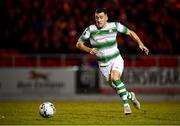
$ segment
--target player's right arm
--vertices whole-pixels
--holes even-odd
[[[78,40],[77,44],[76,42],[76,47],[81,50],[91,54],[93,55],[96,54],[97,50],[96,48],[91,48],[87,46],[84,44],[90,37],[90,32],[89,27],[85,29],[83,33]]]
[[[83,42],[79,41],[78,41],[76,45],[77,48],[81,50],[91,54],[94,55],[96,54],[97,50],[96,48],[91,48],[86,46],[86,44],[85,46]]]

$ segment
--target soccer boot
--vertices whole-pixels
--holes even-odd
[[[129,104],[125,105],[124,106],[124,114],[127,115],[131,114],[132,112]]]
[[[133,105],[136,109],[140,109],[140,103],[137,99],[134,92],[131,92],[132,96],[132,97],[131,101]]]

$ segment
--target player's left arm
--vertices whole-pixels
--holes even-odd
[[[143,43],[138,36],[134,31],[128,29],[127,31],[127,35],[128,35],[134,40],[138,43],[140,49],[146,53],[147,56],[149,52],[149,50]]]

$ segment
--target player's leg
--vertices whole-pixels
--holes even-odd
[[[129,114],[131,113],[131,109],[128,103],[127,92],[126,94],[126,89],[122,89],[125,87],[123,83],[122,84],[120,80],[119,77],[120,79],[119,73],[117,79],[118,80],[114,79],[111,80],[111,73],[112,73],[111,71],[112,65],[108,65],[108,66],[99,67],[102,74],[106,79],[106,81],[110,83],[111,87],[116,90],[119,95],[122,99],[124,104],[124,112],[125,114]],[[111,81],[113,80],[113,82]]]
[[[115,79],[118,81],[113,81],[112,86],[113,84],[112,88],[113,86],[117,91],[120,97],[123,99],[124,103],[127,102],[126,99],[126,97],[131,101],[133,105],[136,109],[140,109],[140,103],[137,99],[134,92],[131,92],[127,91],[127,90],[123,82],[121,82],[120,78],[119,80]],[[111,72],[114,73],[114,72],[115,71]]]
[[[127,96],[130,101],[131,101],[133,105],[136,109],[140,109],[140,102],[138,101],[134,92],[127,92]]]
[[[132,112],[130,106],[128,102],[128,95],[126,94],[128,94],[124,84],[125,83],[121,82],[120,77],[120,72],[117,70],[112,70],[110,76],[111,76],[112,84],[113,85],[115,85],[112,87],[116,87],[117,92],[120,97],[122,98],[124,107],[124,113],[127,114],[131,114]]]
[[[127,91],[127,98],[131,101],[133,105],[136,109],[140,109],[140,102],[138,101],[134,92],[131,92]],[[115,84],[110,81],[109,83],[111,87],[115,90],[117,90]]]
[[[128,99],[128,92],[124,84],[121,80],[122,79],[120,79],[123,72],[124,66],[124,61],[121,56],[118,56],[114,61],[111,68],[111,79],[113,83],[111,84],[113,85],[117,86],[116,87],[117,92],[122,99],[124,104],[124,113],[127,114],[131,113],[130,104],[129,106]]]
[[[125,86],[123,82],[122,83],[120,79],[124,68],[124,62],[122,58],[123,57],[119,57],[117,58],[116,59],[112,65],[111,78],[113,80],[119,80],[117,81],[113,81],[112,86],[112,87],[116,87],[115,88],[118,92],[119,96],[125,99],[126,99],[126,97],[127,95],[127,97],[133,104],[137,109],[140,109],[140,104],[136,98],[135,94],[133,93],[135,92],[129,92],[127,91]],[[123,97],[121,96],[124,95]],[[122,92],[124,93],[121,93]],[[126,95],[125,94],[126,92]]]
[[[136,109],[140,109],[140,102],[138,101],[134,92],[130,92],[126,90],[127,98],[131,101],[133,105]],[[113,89],[118,90],[116,86],[113,82],[110,81],[110,84]],[[122,96],[120,95],[119,95],[120,97]]]

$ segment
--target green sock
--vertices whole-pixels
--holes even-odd
[[[132,100],[132,96],[131,92],[128,92],[127,90],[127,98],[131,100]]]
[[[121,81],[122,80],[116,80],[112,82],[116,85],[117,92],[122,99],[124,104],[127,104],[128,103],[127,92],[127,91],[124,85]]]

